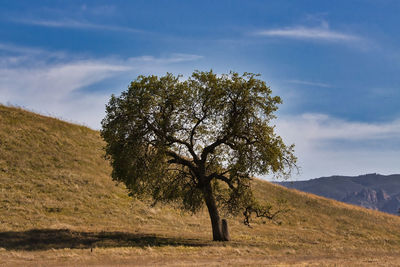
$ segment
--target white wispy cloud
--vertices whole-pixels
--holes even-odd
[[[376,139],[383,140],[389,138],[400,138],[400,120],[395,120],[390,122],[378,123],[372,123],[352,121],[348,121],[332,117],[325,114],[306,113],[298,116],[286,116],[283,120],[278,121],[279,127],[285,130],[286,134],[292,132],[291,138],[295,138],[299,132],[305,133],[305,137],[309,140],[331,140],[335,139],[348,140],[369,140]],[[291,131],[294,127],[296,131]]]
[[[198,60],[203,58],[203,56],[192,54],[191,54],[174,53],[167,57],[161,57],[157,58],[153,56],[147,56],[133,57],[128,59],[128,61],[135,63],[136,62],[145,62],[161,64],[176,63],[191,61]]]
[[[296,116],[282,116],[278,118],[276,122],[278,134],[282,136],[287,143],[294,143],[296,152],[302,172],[301,179],[317,178],[323,176],[328,176],[337,174],[342,175],[356,175],[375,172],[385,174],[400,173],[400,167],[398,163],[398,158],[400,158],[400,119],[387,122],[378,123],[350,121],[332,117],[325,114],[303,114]]]
[[[7,43],[0,43],[0,51],[7,52],[10,54],[12,54],[20,56],[24,56],[28,55],[32,57],[32,56],[37,55],[45,56],[47,58],[64,58],[66,57],[66,53],[61,51],[52,51],[44,50],[40,48],[21,46],[16,45]]]
[[[100,30],[111,31],[124,32],[133,33],[150,34],[150,32],[138,29],[127,27],[112,25],[99,24],[82,21],[77,20],[73,19],[51,20],[37,19],[24,19],[18,18],[20,19],[9,19],[14,22],[23,24],[41,26],[45,27],[58,28],[84,29],[91,30]]]
[[[85,87],[130,70],[128,66],[120,65],[109,62],[104,62],[93,60],[82,60],[69,62],[53,64],[44,62],[39,62],[28,67],[22,66],[0,67],[0,103],[7,103],[16,104],[42,113],[54,115],[61,118],[78,122],[97,128],[100,120],[104,113],[105,93],[90,93],[79,90]]]
[[[25,97],[29,97],[30,100],[41,97],[41,94],[46,95],[46,99],[58,99],[75,90],[108,78],[120,72],[125,72],[131,69],[127,66],[92,60],[84,60],[80,61],[76,61],[59,64],[53,64],[38,66],[34,68],[17,67],[11,68],[0,68],[0,91],[9,91],[8,96],[19,95],[23,91]]]
[[[288,80],[287,82],[289,83],[303,85],[313,86],[320,87],[328,88],[332,87],[332,85],[325,83],[316,82],[300,80]]]
[[[126,59],[121,59],[117,57],[93,58],[84,58],[64,52],[48,52],[39,48],[32,48],[0,43],[0,50],[3,50],[3,55],[0,55],[0,103],[8,103],[22,106],[42,113],[85,124],[97,130],[100,126],[100,122],[104,115],[104,106],[113,90],[126,88],[105,88],[100,82],[111,78],[127,80],[125,86],[138,74],[164,74],[168,71],[172,73],[175,68],[177,74],[184,69],[178,66],[187,62],[198,60],[202,56],[187,54],[173,54],[164,57],[142,56]],[[98,85],[98,90],[84,90],[86,87]]]
[[[351,42],[360,41],[362,38],[356,35],[331,30],[325,22],[321,27],[311,27],[299,26],[283,28],[279,28],[263,30],[254,33],[259,36],[261,36],[284,38],[300,39],[309,40],[315,40],[335,42]]]

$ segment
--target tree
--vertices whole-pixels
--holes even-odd
[[[243,210],[248,223],[249,216],[253,212],[262,217],[273,217],[269,207],[263,210],[262,206],[258,205],[252,194],[251,181],[254,174],[269,174],[288,175],[295,165],[296,159],[293,153],[293,145],[287,147],[280,137],[274,133],[274,126],[269,125],[281,100],[278,96],[271,96],[271,89],[254,74],[248,73],[240,74],[233,72],[219,76],[211,72],[203,72],[195,71],[187,80],[168,74],[162,77],[152,76],[140,76],[118,97],[112,96],[106,108],[106,116],[103,120],[101,134],[106,143],[106,156],[110,161],[113,168],[112,175],[114,180],[124,183],[133,197],[150,197],[155,201],[178,203],[182,209],[194,212],[199,211],[205,202],[211,220],[213,240],[218,241],[226,240],[221,228],[220,207],[233,215]]]

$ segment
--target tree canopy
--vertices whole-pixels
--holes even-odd
[[[243,211],[246,217],[252,210],[262,214],[261,210],[257,209],[251,189],[252,176],[270,174],[288,176],[295,165],[296,159],[293,153],[293,145],[286,146],[280,137],[275,134],[271,121],[281,101],[280,97],[271,95],[271,90],[257,75],[250,73],[239,74],[234,72],[217,76],[213,71],[205,72],[196,71],[187,79],[169,74],[162,77],[152,76],[138,76],[119,97],[112,96],[106,108],[106,116],[103,120],[101,134],[106,142],[106,154],[113,168],[112,175],[113,179],[126,185],[131,195],[138,197],[150,197],[156,201],[179,203],[181,209],[197,212],[205,203],[210,214],[214,240],[224,240],[219,213],[221,208],[233,214]]]

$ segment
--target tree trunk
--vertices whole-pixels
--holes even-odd
[[[213,241],[225,241],[224,238],[222,231],[221,224],[221,220],[219,214],[214,196],[212,191],[211,184],[209,184],[204,187],[203,192],[204,197],[209,213],[211,221],[212,228],[213,234]]]
[[[230,241],[230,237],[229,232],[228,224],[226,219],[222,219],[222,233],[224,241]]]

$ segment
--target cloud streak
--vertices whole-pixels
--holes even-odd
[[[11,19],[11,21],[18,23],[30,25],[47,27],[54,28],[64,28],[77,29],[96,30],[100,30],[120,32],[134,33],[145,34],[149,34],[150,32],[138,29],[127,27],[118,26],[112,25],[97,24],[70,19],[60,20],[51,20],[29,19]]]
[[[94,128],[98,128],[98,124],[104,113],[104,105],[106,97],[106,93],[87,93],[79,90],[81,89],[130,70],[128,66],[120,65],[108,62],[104,62],[91,60],[79,60],[69,62],[53,64],[44,62],[38,62],[38,64],[29,67],[17,66],[0,68],[0,102],[15,104],[26,107],[45,114],[50,114],[64,119],[71,120],[85,124]]]
[[[114,57],[96,59],[75,57],[66,53],[49,52],[39,49],[0,44],[0,50],[8,51],[13,55],[6,55],[0,56],[0,103],[9,103],[22,106],[46,114],[51,114],[58,117],[83,123],[93,128],[99,129],[101,119],[104,117],[104,106],[112,92],[99,83],[110,78],[124,80],[128,83],[134,73],[137,75],[149,73],[156,74],[164,74],[167,70],[171,72],[172,67],[178,67],[186,62],[202,59],[200,55],[182,54],[172,54],[166,57],[142,56],[131,58],[125,60]],[[84,88],[99,86],[95,92]]]
[[[310,27],[298,26],[290,28],[280,28],[264,30],[256,32],[255,35],[261,36],[281,38],[285,38],[305,40],[312,40],[332,42],[351,42],[360,41],[361,39],[359,36],[335,31],[329,29],[329,27],[325,25],[324,27],[316,27],[312,28]]]
[[[377,123],[372,123],[348,121],[332,117],[325,114],[309,114],[294,116],[281,116],[276,122],[278,134],[282,136],[286,143],[294,143],[296,146],[296,154],[299,159],[299,164],[302,169],[301,179],[317,178],[323,176],[328,176],[337,174],[342,175],[356,175],[375,172],[384,174],[399,173],[400,169],[398,162],[400,155],[400,119],[387,122]]]
[[[312,141],[325,140],[353,140],[357,141],[364,140],[384,140],[390,138],[396,138],[400,139],[400,120],[395,120],[390,122],[380,123],[353,122],[331,117],[325,114],[306,113],[298,116],[287,116],[283,119],[277,122],[280,128],[282,128],[287,135],[291,132],[294,134],[289,135],[291,139],[295,139],[299,132],[305,133],[304,135],[307,139]],[[290,131],[293,127],[295,131]]]
[[[173,53],[175,54],[172,54],[168,57],[157,58],[153,56],[147,56],[133,57],[128,59],[128,61],[133,63],[140,62],[146,63],[144,62],[160,64],[178,63],[198,60],[203,58],[203,56],[191,54]]]
[[[330,88],[332,87],[332,85],[324,83],[316,82],[307,81],[299,80],[288,80],[287,82],[289,83],[302,85],[313,86],[319,87]]]

